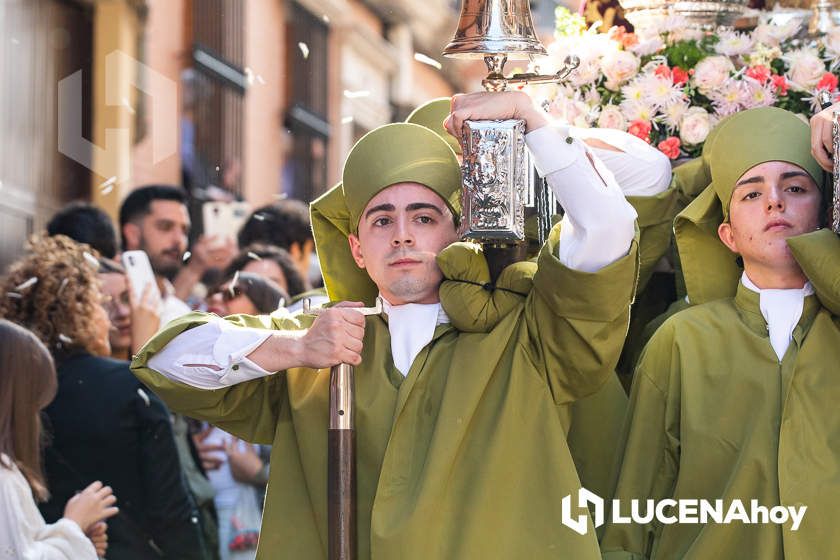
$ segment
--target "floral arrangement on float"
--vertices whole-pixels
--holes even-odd
[[[578,127],[598,127],[624,130],[656,146],[671,159],[698,156],[708,134],[720,119],[741,110],[764,106],[775,106],[791,110],[807,119],[819,108],[818,95],[822,89],[837,97],[840,66],[840,27],[816,38],[801,38],[804,32],[801,20],[793,20],[783,25],[764,20],[751,32],[726,31],[706,32],[694,29],[681,16],[669,16],[641,32],[629,33],[622,27],[613,27],[605,33],[598,33],[597,24],[587,29],[583,18],[561,7],[557,9],[555,40],[548,46],[549,58],[540,60],[540,70],[545,71],[555,64],[559,67],[568,53],[580,57],[580,64],[563,86],[529,86],[529,92],[550,114]]]

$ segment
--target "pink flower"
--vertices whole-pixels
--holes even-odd
[[[763,85],[765,83],[771,78],[771,73],[770,69],[765,66],[761,65],[757,65],[751,67],[746,70],[745,74],[746,76],[754,79]]]
[[[709,115],[706,110],[701,107],[690,107],[682,118],[680,125],[680,137],[683,142],[690,145],[697,145],[705,141],[712,127],[712,123]]]
[[[771,75],[770,79],[778,95],[783,96],[787,95],[788,85],[786,79],[783,75]]]
[[[729,57],[721,56],[711,56],[703,59],[697,64],[694,70],[695,72],[692,79],[694,84],[702,94],[708,96],[724,83],[729,77],[730,72],[734,71],[734,66]]]
[[[838,85],[838,77],[830,72],[825,72],[817,84],[816,87],[817,90],[824,90],[833,91],[837,89]]]
[[[616,50],[606,55],[601,61],[601,70],[607,79],[605,86],[613,91],[617,91],[622,83],[627,81],[638,73],[640,62],[639,58],[629,52],[620,50]]]
[[[660,142],[657,147],[663,153],[670,159],[676,159],[680,154],[680,146],[681,144],[679,138],[671,136]]]
[[[671,69],[667,65],[664,64],[657,66],[653,73],[657,76],[672,79]]]
[[[651,142],[650,137],[650,133],[652,129],[650,122],[641,120],[633,120],[629,126],[627,132],[649,143]]]

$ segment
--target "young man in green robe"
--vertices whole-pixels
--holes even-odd
[[[676,210],[677,189],[671,186],[671,164],[667,156],[645,142],[625,132],[608,129],[581,129],[569,127],[570,136],[582,139],[596,158],[602,162],[637,213],[640,264],[634,304],[631,310],[630,332],[636,321],[643,321],[653,313],[640,307],[638,298],[651,299],[645,291],[655,267],[670,247],[671,226]],[[628,402],[627,395],[618,375],[611,374],[596,393],[567,404],[559,405],[558,410],[567,435],[567,440],[582,486],[600,497],[609,500],[613,485],[614,463],[621,442],[622,426]],[[459,156],[462,149],[456,138],[447,132],[443,124],[450,111],[451,98],[438,98],[425,103],[417,108],[407,117],[406,121],[427,127],[446,139]],[[525,235],[529,235],[527,221]]]
[[[473,244],[455,242],[461,174],[454,153],[444,140],[423,126],[402,123],[384,126],[362,137],[346,159],[341,185],[312,203],[314,233],[328,292],[334,301],[371,303],[378,293],[384,300],[385,314],[364,317],[351,308],[362,303],[342,303],[313,316],[218,317],[196,313],[173,322],[143,348],[131,365],[138,376],[175,410],[208,421],[247,441],[274,445],[258,558],[324,559],[327,548],[327,448],[329,367],[341,362],[355,364],[358,546],[361,559],[492,558],[600,558],[593,528],[582,535],[562,525],[562,499],[580,486],[555,407],[596,391],[615,365],[624,337],[637,269],[634,214],[614,182],[604,181],[590,163],[583,146],[550,126],[522,92],[456,96],[448,128],[458,130],[463,120],[522,117],[526,122],[526,142],[568,213],[539,255],[538,263],[519,263],[504,270],[496,285],[517,285],[522,266],[538,267],[519,294],[507,293],[510,305],[488,333],[458,330],[447,317],[453,309],[462,315],[475,287],[465,277],[489,281],[486,262]]]
[[[804,270],[812,265],[813,252],[791,250],[795,243],[828,233],[820,229],[825,209],[822,170],[810,154],[809,127],[793,114],[773,107],[740,112],[719,125],[707,162],[711,183],[677,218],[674,226],[691,307],[667,319],[646,346],[636,371],[625,431],[625,444],[612,511],[601,545],[604,559],[685,558],[698,559],[717,558],[806,559],[832,557],[840,547],[833,520],[840,493],[840,417],[835,413],[840,393],[840,317],[816,293]],[[749,524],[737,519],[729,524],[697,520],[698,500],[721,500],[725,512],[739,499],[749,515]],[[672,522],[669,509],[664,517],[646,518],[649,500],[666,500],[695,500],[692,522]],[[786,508],[788,519],[783,524],[767,523],[768,516],[753,508],[753,503],[766,508]],[[633,499],[642,500],[636,523],[617,522],[616,512],[627,517]]]

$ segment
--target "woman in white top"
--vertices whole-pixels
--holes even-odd
[[[64,509],[64,517],[54,524],[47,525],[37,508],[35,500],[45,500],[48,494],[41,465],[41,434],[40,411],[55,397],[57,386],[56,372],[49,352],[34,334],[6,320],[0,319],[0,560],[93,560],[104,555],[107,545],[106,525],[103,521],[118,512],[112,490],[97,481],[69,500]]]

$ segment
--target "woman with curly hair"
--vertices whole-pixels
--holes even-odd
[[[40,340],[27,330],[0,318],[0,551],[9,557],[45,560],[91,560],[104,555],[107,545],[104,519],[116,515],[115,498],[110,488],[97,481],[69,500],[63,510],[63,517],[53,524],[46,524],[34,500],[44,501],[48,495],[41,459],[41,427],[39,412],[55,397],[57,385],[56,374],[52,358]]]
[[[32,239],[26,255],[12,265],[0,285],[0,317],[24,326],[36,334],[51,352],[57,364],[58,386],[56,397],[45,409],[45,426],[51,433],[52,441],[45,451],[45,475],[52,497],[39,507],[46,521],[54,521],[62,517],[62,507],[77,491],[98,479],[111,486],[120,499],[120,513],[109,522],[109,558],[123,560],[155,558],[200,559],[207,558],[194,504],[187,490],[173,437],[169,412],[160,400],[130,373],[127,362],[109,358],[109,323],[97,274],[99,267],[98,254],[87,245],[79,244],[62,235]]]

